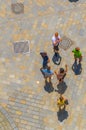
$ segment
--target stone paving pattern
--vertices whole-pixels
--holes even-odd
[[[86,130],[86,0],[80,0],[76,2],[71,2],[68,0],[47,0],[49,1],[43,0],[10,0],[0,0],[0,5],[1,3],[0,10],[0,105],[6,110],[9,115],[13,120],[17,130],[17,128],[20,130],[79,130]],[[57,77],[53,76],[52,84],[53,84],[52,88],[52,92],[48,92],[46,89],[46,85],[43,77],[40,71],[42,60],[41,56],[39,55],[40,51],[47,51],[51,61],[50,65],[51,65],[53,70],[58,69],[62,66],[63,68],[67,62],[68,66],[68,73],[65,79],[66,85],[66,89],[63,95],[69,100],[69,104],[65,112],[67,118],[61,122],[58,119],[58,109],[56,103],[58,96],[59,98],[59,93],[55,92],[55,89],[57,89],[56,78]],[[58,66],[53,64],[52,60],[53,54],[51,39],[52,36],[57,30],[61,36],[66,36],[72,40],[74,44],[66,51],[60,48],[60,54],[62,58],[61,64]],[[82,71],[81,75],[75,75],[71,68],[74,61],[72,52],[72,49],[77,46],[80,46],[82,53],[83,51]],[[24,54],[15,54],[13,48],[13,43],[22,40],[30,40],[30,54],[22,55]],[[0,111],[0,130],[14,130],[11,127],[11,123],[7,120],[6,116]],[[11,9],[11,3],[15,3],[20,2],[24,3],[24,13],[18,14],[14,14]]]

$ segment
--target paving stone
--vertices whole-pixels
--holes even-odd
[[[1,121],[0,119],[0,128],[3,130],[7,129],[12,130],[15,128],[18,130],[13,121],[9,116],[8,113],[4,110],[5,109],[1,107],[0,110],[0,115],[2,119]],[[2,112],[1,113],[1,111],[2,111]]]

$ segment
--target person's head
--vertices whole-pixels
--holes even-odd
[[[64,73],[64,69],[62,68],[60,68],[60,73]]]
[[[75,48],[76,51],[80,51],[80,48],[78,47]]]
[[[60,102],[61,101],[64,99],[61,94],[59,100],[60,98]]]
[[[55,35],[55,37],[58,37],[58,32],[56,32]]]
[[[46,68],[49,70],[52,68],[49,66]]]
[[[43,56],[47,56],[47,52],[45,52],[44,51]]]

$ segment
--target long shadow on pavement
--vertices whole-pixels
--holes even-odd
[[[57,112],[57,116],[59,121],[61,122],[66,119],[68,118],[68,112],[64,109],[62,110]]]
[[[45,87],[44,85],[45,92],[46,90],[49,94],[50,93],[54,91],[54,88],[52,82],[49,82],[45,81]]]
[[[53,63],[57,65],[60,65],[62,58],[59,54],[60,53],[55,53],[52,59]]]
[[[55,91],[59,93],[60,94],[62,94],[66,91],[67,87],[66,83],[64,82],[61,83],[57,85],[57,89]]]
[[[78,0],[68,0],[71,2],[76,2],[80,0]]]
[[[77,64],[77,62],[74,62],[73,66],[72,64],[72,69],[75,74],[76,75],[80,75],[82,71],[82,67],[81,63]]]

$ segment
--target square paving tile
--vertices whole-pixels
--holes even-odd
[[[30,44],[29,43],[31,42],[27,41],[18,41],[13,43],[14,51],[16,53],[25,53],[23,54],[27,53],[30,53]]]
[[[11,3],[11,8],[13,13],[18,14],[24,13],[24,4],[22,3],[13,3],[12,5]]]

